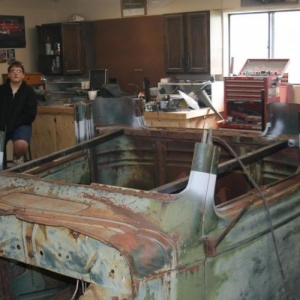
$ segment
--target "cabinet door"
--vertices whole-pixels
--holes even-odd
[[[60,114],[62,115],[56,115],[55,117],[56,129],[55,135],[57,136],[55,137],[56,143],[56,151],[62,150],[69,147],[74,146],[76,143],[75,131],[74,118],[73,114],[68,115],[64,114]]]
[[[83,63],[83,75],[84,75],[88,76],[91,69],[95,69],[95,22],[82,22],[81,25],[81,32],[82,54],[84,58]]]
[[[45,74],[45,65],[44,67],[45,61],[45,51],[44,36],[43,27],[41,26],[36,26],[37,37],[38,49],[38,70],[44,74]]]
[[[64,74],[68,75],[75,74],[81,74],[83,71],[83,57],[82,53],[81,32],[81,27],[79,23],[63,23],[62,26],[63,53],[63,64]]]
[[[187,49],[186,66],[189,73],[210,73],[210,37],[209,35],[210,29],[209,12],[199,12],[195,13],[186,13],[186,27],[187,45]]]
[[[183,72],[185,68],[184,67],[185,63],[184,59],[185,55],[184,50],[184,42],[183,15],[179,14],[173,15],[165,15],[165,38],[164,42],[165,44],[164,48],[165,52],[165,72]]]
[[[30,144],[32,158],[35,159],[43,156],[48,155],[56,151],[57,147],[56,146],[56,130],[55,117],[52,115],[40,115],[38,114],[35,120],[32,125],[32,136]]]
[[[35,120],[32,125],[32,136],[30,145],[32,157],[34,159],[38,158],[75,145],[76,141],[75,131],[74,118],[73,114],[40,114],[38,113]]]

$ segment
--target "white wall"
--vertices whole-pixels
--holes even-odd
[[[16,48],[16,59],[23,62],[27,72],[37,72],[37,48],[36,31],[35,26],[45,23],[62,22],[66,21],[71,14],[78,14],[83,16],[87,20],[91,20],[112,19],[121,17],[121,9],[120,0],[28,0],[0,0],[0,15],[16,15],[25,17],[26,35],[26,48]],[[171,13],[191,11],[212,10],[221,9],[225,14],[231,12],[251,10],[251,11],[276,8],[284,8],[289,9],[296,8],[300,8],[300,5],[268,6],[261,5],[256,7],[241,8],[240,0],[211,0],[207,1],[193,0],[163,0],[167,4],[163,7],[147,5],[147,15],[157,15]],[[7,64],[0,64],[0,74],[7,73]],[[2,76],[0,76],[0,84],[2,81]],[[226,17],[223,24],[226,25]],[[226,39],[223,44],[226,45]],[[226,27],[224,29],[226,33]]]
[[[162,6],[156,6],[150,5],[150,0],[147,6],[147,15],[157,15],[169,13],[208,10],[217,10],[221,9],[225,12],[242,11],[253,11],[282,8],[287,9],[300,8],[300,5],[261,5],[250,7],[241,7],[241,0],[169,0],[161,0],[166,5]],[[72,13],[77,13],[82,15],[89,20],[112,19],[121,17],[121,11],[120,0],[58,0],[58,2],[66,6],[74,4]],[[62,18],[63,15],[59,14]]]

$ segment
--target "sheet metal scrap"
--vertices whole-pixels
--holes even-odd
[[[0,131],[0,171],[3,170],[4,155],[5,141],[5,137],[6,135],[4,131]]]

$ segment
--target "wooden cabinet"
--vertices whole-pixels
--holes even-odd
[[[222,74],[222,32],[221,13],[212,11],[205,11],[201,12],[194,12],[178,14],[173,14],[165,15],[165,38],[164,42],[165,46],[165,71],[171,73],[189,73],[218,74]]]
[[[94,22],[70,22],[66,23],[43,24],[37,27],[38,42],[39,48],[38,54],[39,66],[39,71],[46,75],[88,75],[89,70],[95,68],[95,55],[94,51],[95,47],[95,26]],[[50,40],[51,47],[50,51],[47,51],[46,43],[49,43]]]
[[[110,78],[116,78],[118,83],[123,91],[132,95],[137,91],[138,93],[144,86],[144,78],[147,77],[149,79],[151,86],[155,86],[160,79],[167,76],[164,71],[164,15],[156,15],[154,16],[128,17],[124,18],[103,20],[95,21],[97,37],[95,42],[96,44],[96,69],[107,69]]]
[[[30,145],[32,158],[35,159],[43,156],[48,155],[56,151],[62,150],[68,147],[75,145],[76,143],[75,129],[73,108],[57,107],[48,107],[38,106],[38,113],[36,118],[32,125],[32,136]]]

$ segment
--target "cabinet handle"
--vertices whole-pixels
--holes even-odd
[[[181,69],[184,65],[184,59],[183,55],[180,55],[180,67]]]
[[[190,69],[190,57],[191,56],[187,55],[187,69]]]

